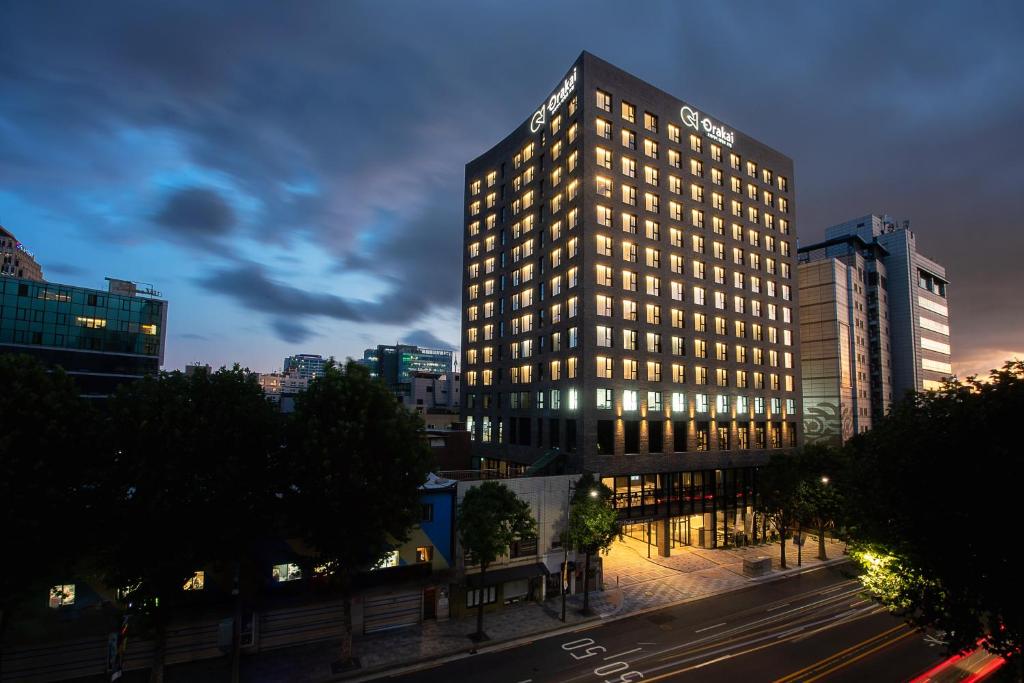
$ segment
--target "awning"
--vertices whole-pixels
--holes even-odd
[[[496,585],[508,581],[547,575],[551,573],[543,563],[534,563],[532,564],[515,566],[486,572],[484,576],[484,586]],[[481,574],[477,573],[466,576],[466,582],[469,587],[476,588]]]

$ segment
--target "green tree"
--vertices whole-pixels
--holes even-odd
[[[1024,362],[1014,361],[991,373],[987,382],[972,377],[962,384],[949,382],[939,391],[911,395],[893,407],[890,415],[848,443],[852,469],[846,489],[847,527],[857,557],[865,571],[865,583],[895,612],[905,615],[911,622],[943,630],[952,650],[967,648],[983,637],[988,648],[1005,656],[1021,652],[1024,619],[1019,598],[1020,573],[1014,540],[1022,469],[1018,420],[1024,412]]]
[[[536,524],[528,503],[518,498],[514,492],[498,482],[486,481],[467,491],[461,503],[457,518],[457,528],[461,546],[471,562],[480,565],[481,570],[476,583],[480,591],[477,616],[477,629],[473,637],[477,640],[485,640],[486,636],[483,630],[483,594],[487,567],[500,557],[508,553],[511,545],[519,540],[536,534]]]
[[[105,538],[98,544],[94,568],[105,584],[120,588],[120,596],[142,629],[154,637],[154,658],[150,680],[159,681],[163,678],[167,625],[174,612],[191,597],[182,588],[195,573],[215,564],[240,571],[248,562],[257,539],[268,532],[274,500],[270,483],[270,465],[279,441],[275,412],[250,374],[237,367],[212,373],[198,372],[188,377],[181,372],[162,373],[122,387],[106,404],[102,446],[106,455],[97,503]]]
[[[801,525],[814,528],[818,535],[818,560],[827,560],[825,535],[828,530],[835,529],[843,509],[842,488],[845,484],[845,464],[841,456],[843,451],[829,445],[821,444],[812,444],[804,447],[797,453],[802,474],[797,493],[798,504],[800,509]]]
[[[344,604],[346,632],[341,653],[343,661],[351,660],[351,617],[348,596],[354,574],[377,563],[395,543],[407,540],[409,530],[419,519],[419,491],[432,465],[432,455],[423,435],[421,418],[405,409],[385,384],[371,377],[367,369],[351,361],[341,368],[331,360],[326,364],[324,375],[313,380],[306,391],[298,395],[287,429],[285,469],[291,483],[285,489],[288,506],[287,527],[291,536],[301,538],[315,553],[317,562],[330,568],[329,580],[345,597]]]
[[[568,525],[564,541],[570,546],[585,554],[584,587],[584,597],[583,612],[589,614],[589,588],[591,555],[598,552],[607,551],[613,541],[621,537],[621,531],[613,501],[613,492],[588,472],[582,476],[576,484],[569,513]]]
[[[0,643],[12,611],[24,598],[45,596],[51,586],[61,583],[72,575],[74,560],[90,545],[96,528],[86,522],[85,496],[90,484],[88,474],[94,454],[91,430],[93,410],[89,403],[80,399],[72,380],[60,369],[50,371],[28,355],[0,354],[0,485],[0,522],[7,551],[31,560],[31,572],[15,561],[0,562]]]
[[[780,536],[780,564],[783,569],[787,567],[785,548],[786,538],[799,521],[803,510],[799,492],[804,475],[799,453],[774,453],[767,464],[759,470],[760,510]]]

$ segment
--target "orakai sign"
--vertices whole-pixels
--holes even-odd
[[[573,71],[563,82],[560,88],[553,93],[545,104],[542,104],[539,108],[532,116],[530,120],[530,131],[536,133],[543,127],[547,120],[548,116],[553,115],[557,110],[565,101],[569,95],[575,88],[577,77],[577,69],[575,66]]]
[[[698,131],[703,133],[713,140],[731,148],[735,140],[735,135],[734,131],[729,130],[710,119],[701,115],[698,111],[688,106],[683,106],[680,111],[681,118],[685,125]]]

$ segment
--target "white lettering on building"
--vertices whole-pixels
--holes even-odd
[[[728,147],[731,149],[735,141],[735,133],[721,125],[706,117],[702,117],[700,112],[688,106],[683,106],[680,111],[681,118],[685,125],[699,132],[703,132],[707,137]]]
[[[572,73],[565,79],[560,87],[549,98],[546,103],[541,105],[535,113],[531,116],[530,123],[530,130],[535,133],[539,131],[547,121],[548,116],[553,115],[564,102],[575,88],[577,77],[577,69],[575,66]]]

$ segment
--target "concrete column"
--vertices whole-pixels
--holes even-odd
[[[658,554],[662,557],[669,557],[671,548],[670,525],[670,519],[666,517],[653,522],[657,525],[658,547]]]

